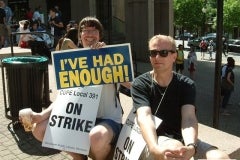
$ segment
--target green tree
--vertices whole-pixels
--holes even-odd
[[[183,27],[185,29],[191,32],[198,32],[200,26],[204,25],[204,18],[205,14],[202,11],[203,6],[204,8],[204,1],[202,0],[174,0],[174,25],[179,27]]]
[[[217,10],[217,1],[215,0],[174,0],[174,25],[177,27],[182,27],[187,30],[191,32],[197,32],[197,34],[199,30],[202,30],[202,34],[206,31],[204,27],[208,27],[213,32],[217,31],[216,30]],[[223,22],[224,32],[231,33],[233,33],[233,28],[235,27],[239,27],[240,23],[240,17],[239,19],[240,11],[240,0],[224,0],[223,13]]]
[[[226,32],[230,33],[232,32],[234,27],[239,27],[240,21],[239,14],[240,16],[240,1],[238,0],[226,0],[224,1],[223,16],[223,24],[225,31]]]

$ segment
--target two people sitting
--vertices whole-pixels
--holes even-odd
[[[32,54],[33,55],[40,55],[47,56],[50,60],[51,58],[51,53],[50,49],[53,43],[51,39],[47,33],[44,33],[45,31],[45,29],[41,27],[40,26],[38,21],[33,21],[31,25],[28,20],[23,20],[19,22],[20,28],[19,26],[19,31],[21,34],[17,37],[18,41],[18,46],[22,48],[31,48]],[[30,33],[32,32],[40,32],[38,33]],[[41,33],[42,31],[43,33]]]

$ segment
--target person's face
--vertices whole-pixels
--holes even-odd
[[[94,27],[85,27],[82,31],[79,36],[80,36],[80,39],[84,48],[87,47],[89,47],[97,42],[99,42],[100,38],[99,30],[98,30]]]
[[[71,28],[72,27],[69,23],[66,27],[67,33]]]
[[[78,29],[78,25],[79,24],[75,23],[73,25],[74,28]]]
[[[54,17],[55,15],[55,11],[54,13],[51,9],[49,12],[50,17]]]
[[[149,47],[150,51],[152,50],[156,52],[157,51],[163,52],[162,53],[163,55],[158,54],[160,53],[150,56],[150,61],[152,66],[154,70],[171,71],[172,71],[172,67],[174,62],[175,62],[177,56],[176,52],[172,53],[171,51],[173,50],[172,47],[171,43],[169,41],[165,40],[163,40],[155,39],[150,42]],[[165,54],[164,55],[163,50],[165,50]]]
[[[37,30],[38,26],[37,24],[33,24],[32,28],[34,29],[32,30]]]

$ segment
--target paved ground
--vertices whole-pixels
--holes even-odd
[[[5,117],[5,113],[3,96],[3,92],[2,85],[0,85],[0,122],[0,153],[1,159],[6,160],[37,159],[43,160],[46,159],[60,160],[63,159],[71,159],[69,156],[62,152],[59,152],[54,150],[41,147],[41,144],[33,138],[31,134],[24,132],[22,128],[18,128],[16,124],[14,129],[11,121]],[[210,61],[206,59],[206,60],[199,60],[198,62],[196,78],[197,94],[197,112],[200,123],[212,126],[213,112],[213,97],[214,75],[214,67],[215,65],[214,60]],[[223,131],[240,137],[240,106],[237,105],[240,101],[239,94],[240,96],[240,55],[231,53],[228,55],[234,57],[237,65],[234,71],[235,72],[236,80],[235,91],[232,96],[228,108],[232,115],[230,116],[220,116],[219,121],[219,129]],[[50,77],[49,80],[50,88],[52,91],[51,95],[51,100],[55,100],[55,86],[53,76],[52,65],[49,65],[49,73]],[[130,98],[121,95],[121,99],[124,107],[125,113],[124,118],[130,109],[129,104]],[[149,70],[151,66],[147,63],[141,63],[139,62],[137,66],[137,71],[145,72]],[[226,58],[224,56],[222,62],[224,63],[226,62]],[[2,76],[0,76],[0,84],[2,81]],[[184,74],[188,75],[185,69]],[[200,57],[198,51],[198,60]],[[209,56],[206,54],[206,58]],[[187,51],[184,52],[187,54]]]

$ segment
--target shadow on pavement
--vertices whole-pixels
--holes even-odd
[[[47,156],[59,153],[60,151],[54,149],[43,147],[41,146],[41,142],[35,139],[32,134],[31,132],[25,132],[23,127],[22,126],[19,122],[12,122],[8,124],[8,129],[9,131],[12,135],[16,142],[19,148],[22,152],[30,155],[43,156]]]

